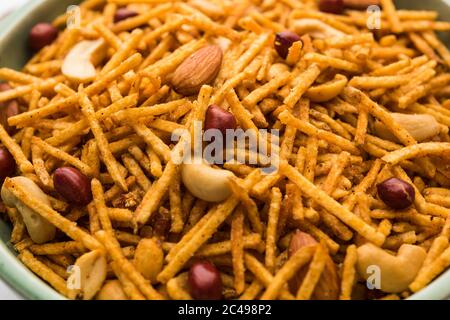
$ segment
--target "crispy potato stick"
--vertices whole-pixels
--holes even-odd
[[[21,86],[8,90],[0,92],[0,102],[3,102],[11,100],[27,94],[34,90],[43,91],[47,91],[54,87],[61,79],[61,77],[55,77],[57,78],[52,78],[37,82],[38,83],[29,84]]]
[[[271,195],[271,199],[269,211],[268,216],[268,223],[266,235],[266,248],[265,265],[269,271],[273,272],[275,268],[275,260],[277,248],[276,247],[276,240],[278,239],[277,230],[277,226],[280,212],[282,196],[280,190],[277,188],[272,188]]]
[[[177,166],[173,162],[169,161],[166,165],[162,175],[151,187],[146,193],[142,201],[138,207],[135,212],[135,221],[142,225],[146,223],[156,209],[164,195],[167,191],[172,182],[176,175],[177,171]]]
[[[124,110],[114,114],[113,119],[117,121],[136,121],[137,118],[145,118],[153,116],[160,115],[174,111],[182,105],[183,105],[189,102],[185,99],[179,99],[171,102],[158,105],[152,105],[151,107],[131,108],[133,109]]]
[[[321,73],[321,69],[318,64],[312,63],[304,72],[300,74],[296,80],[297,84],[290,92],[288,96],[284,99],[283,103],[287,106],[288,109],[292,109],[296,103],[300,100],[303,95],[310,87],[315,81],[320,74]]]
[[[61,150],[53,147],[48,144],[37,137],[33,137],[31,142],[43,151],[43,152],[48,154],[71,165],[76,168],[77,168],[84,174],[88,176],[93,176],[93,172],[91,168],[80,160]]]
[[[195,255],[201,257],[209,257],[221,255],[226,254],[232,252],[233,247],[231,242],[232,241],[228,240],[226,241],[209,244],[204,245],[197,251]],[[258,251],[261,251],[263,243],[260,235],[256,233],[251,234],[247,235],[242,238],[243,248],[250,249],[254,249]],[[172,250],[174,246],[170,246],[169,250]]]
[[[8,188],[15,196],[27,206],[65,233],[71,238],[82,243],[86,247],[93,250],[101,248],[101,244],[93,237],[81,229],[73,222],[68,220],[55,211],[51,208],[32,197],[30,197],[29,193],[18,184],[7,178],[4,183],[4,187]]]
[[[244,216],[242,210],[238,209],[235,213],[232,218],[231,229],[231,253],[233,266],[234,282],[234,287],[238,296],[244,291],[245,287],[245,277],[244,254],[244,243],[243,239],[244,233]]]
[[[0,68],[0,79],[1,79],[7,82],[14,82],[22,84],[28,84],[38,82],[42,81],[41,80],[40,78],[24,73],[7,68]]]
[[[169,33],[177,29],[182,25],[186,23],[188,19],[184,18],[186,17],[175,16],[174,15],[173,20],[168,18],[168,22],[148,33],[143,37],[142,41],[148,44],[150,44],[163,35],[169,32]]]
[[[18,166],[20,171],[24,173],[32,173],[34,170],[33,166],[28,160],[20,147],[8,134],[2,125],[0,123],[0,140],[2,143],[8,150],[14,158]]]
[[[235,75],[241,72],[259,53],[270,39],[270,34],[268,33],[263,33],[254,40],[251,45],[246,51],[243,55],[241,55],[234,65],[233,74]]]
[[[184,220],[182,208],[181,197],[181,188],[180,184],[181,182],[181,178],[179,172],[177,172],[173,180],[172,179],[171,185],[169,188],[169,200],[170,204],[171,222],[171,226],[170,231],[174,233],[179,233],[183,230],[184,226]]]
[[[203,39],[199,40],[193,40],[179,48],[169,55],[140,71],[142,75],[152,78],[156,78],[158,76],[163,76],[175,70],[179,64],[180,64],[187,58],[206,44],[206,40]]]
[[[262,263],[258,261],[255,257],[248,253],[244,254],[245,265],[254,275],[266,288],[270,286],[273,282],[274,278],[270,272],[265,268]],[[281,299],[288,300],[293,300],[296,298],[286,289],[281,288],[280,294],[279,295]]]
[[[60,293],[71,299],[75,299],[76,292],[69,290],[65,280],[57,274],[51,269],[43,263],[33,256],[31,252],[27,250],[22,250],[18,256],[19,259],[30,269],[41,277]]]
[[[165,283],[179,271],[192,255],[204,242],[208,240],[217,229],[226,219],[232,212],[239,202],[238,197],[232,196],[224,202],[217,206],[210,218],[206,222],[178,252],[169,262],[157,277],[158,281]],[[244,180],[244,188],[248,190],[259,180],[260,174],[257,169]]]
[[[296,128],[302,132],[306,134],[311,136],[315,136],[326,141],[330,143],[335,144],[344,150],[349,152],[352,154],[358,155],[360,152],[350,141],[332,133],[321,129],[317,128],[311,124],[303,120],[300,120],[294,117],[290,112],[286,110],[281,113],[278,117],[283,124],[288,124]]]
[[[311,136],[307,138],[306,155],[304,170],[303,171],[304,175],[309,181],[314,182],[315,176],[315,170],[317,163],[317,159],[319,148],[318,138],[315,136]]]
[[[381,4],[383,8],[383,11],[387,17],[388,20],[390,25],[391,30],[395,33],[401,33],[403,30],[400,20],[397,14],[395,6],[392,0],[381,0]]]
[[[256,106],[258,102],[262,100],[271,94],[279,88],[290,82],[291,79],[289,71],[278,75],[268,82],[262,86],[251,92],[241,103],[248,108]],[[239,74],[244,76],[246,74]]]
[[[346,254],[343,265],[342,274],[341,286],[341,290],[339,298],[341,300],[350,300],[353,287],[356,277],[356,273],[355,266],[357,259],[357,253],[355,245],[350,245],[347,249]]]
[[[410,284],[409,288],[414,292],[416,292],[423,288],[427,285],[437,276],[447,268],[450,264],[450,246],[445,251],[440,254],[432,263],[427,266],[423,268],[414,281]]]
[[[102,157],[102,159],[115,183],[125,191],[127,191],[127,187],[125,181],[125,179],[119,171],[118,164],[111,151],[107,140],[95,116],[94,109],[92,103],[89,99],[85,92],[80,92],[80,103],[82,106],[82,110],[84,115],[89,123],[89,125],[95,137],[99,151]]]
[[[193,237],[206,223],[212,216],[214,214],[214,210],[211,210],[206,214],[187,232],[174,247],[170,249],[170,252],[166,255],[165,260],[167,261],[171,261],[178,253],[183,247],[184,245],[190,241]]]
[[[115,50],[119,50],[122,45],[122,40],[117,36],[105,25],[101,23],[94,23],[93,27],[100,35],[104,39],[107,44]]]
[[[246,289],[239,298],[239,300],[251,300],[256,299],[256,298],[261,291],[262,291],[263,287],[259,281],[258,280],[254,280]]]
[[[151,147],[147,147],[146,151],[150,161],[151,169],[151,173],[154,177],[158,177],[158,178],[162,176],[162,168],[161,161],[157,154],[155,153]]]
[[[131,32],[130,36],[129,36],[124,42],[121,46],[108,61],[100,72],[99,77],[107,73],[115,68],[133,53],[134,49],[137,47],[143,36],[143,31],[140,29],[136,29]]]
[[[168,281],[167,286],[167,292],[171,299],[178,300],[193,300],[193,299],[189,292],[187,283],[188,275],[187,273],[183,273],[176,277],[175,277]]]
[[[126,273],[121,270],[118,266],[116,262],[111,262],[110,266],[111,266],[112,270],[119,280],[125,293],[129,299],[134,300],[145,300],[145,299],[144,295],[140,292],[136,285],[130,280]]]
[[[126,19],[114,25],[111,29],[114,33],[118,34],[118,33],[136,28],[146,23],[153,18],[163,15],[171,9],[172,5],[171,3],[167,4],[163,4],[144,13],[134,17]]]
[[[340,153],[336,160],[337,161],[333,163],[329,173],[322,187],[322,188],[329,196],[336,189],[339,179],[341,176],[344,170],[348,164],[350,159],[350,155],[349,153],[344,151],[344,152]]]
[[[46,140],[47,143],[54,146],[60,145],[75,136],[79,135],[84,130],[89,127],[89,122],[85,119],[81,119],[63,130],[54,135]],[[98,120],[101,121],[105,119],[109,116],[120,110],[130,108],[135,106],[137,102],[137,94],[133,94],[126,97],[116,101],[107,107],[96,111],[95,115]]]
[[[59,255],[66,254],[83,253],[87,251],[87,250],[82,243],[75,241],[69,241],[65,242],[61,242],[41,244],[34,244],[28,247],[31,252],[36,255]]]
[[[347,71],[351,73],[360,73],[361,67],[355,63],[351,62],[341,59],[323,55],[316,53],[306,53],[303,58],[307,61],[321,65],[328,66],[337,69]]]
[[[104,230],[112,235],[113,233],[113,228],[108,214],[108,210],[105,203],[104,194],[102,186],[100,182],[96,179],[92,179],[91,184],[92,192],[93,196],[93,200],[96,210],[99,219],[103,230]]]
[[[248,218],[250,221],[255,232],[261,234],[263,233],[264,227],[260,219],[257,205],[250,197],[248,193],[237,178],[232,178],[234,179],[230,179],[230,185],[233,192],[236,197],[238,197],[242,204],[245,208],[247,213]]]
[[[204,31],[209,33],[213,33],[219,36],[224,36],[230,39],[235,41],[239,40],[240,36],[236,31],[228,27],[215,22],[199,11],[190,6],[183,3],[177,3],[178,8],[185,14],[189,15],[189,21],[196,27]]]
[[[167,51],[169,51],[172,44],[174,40],[172,36],[165,36],[152,51],[144,60],[140,66],[139,66],[138,70],[142,70],[154,63],[159,59],[161,59]],[[151,99],[152,97],[148,98]]]
[[[442,62],[441,58],[435,53],[433,49],[419,34],[415,33],[409,33],[408,35],[411,40],[418,50],[419,50],[428,57],[438,62]]]
[[[15,244],[20,242],[23,238],[25,233],[25,224],[24,224],[22,216],[20,214],[17,209],[13,208],[6,207],[6,211],[10,220],[13,224],[13,229],[11,232],[11,243]]]
[[[266,289],[266,290],[261,297],[261,300],[265,300],[276,299],[279,295],[282,288],[286,283],[301,267],[305,265],[310,261],[316,250],[316,246],[308,246],[300,249],[292,256],[289,259],[278,272],[277,272],[272,281]]]
[[[152,149],[154,151],[167,163],[171,160],[171,151],[169,147],[150,129],[146,125],[142,124],[137,124],[132,126],[136,132]]]
[[[151,167],[151,163],[149,157],[136,145],[132,145],[132,146],[128,148],[128,152],[133,156],[136,161],[138,161],[140,166],[144,169],[146,173],[152,175]]]
[[[117,185],[113,185],[110,189],[105,192],[105,201],[108,202],[109,202],[118,196],[122,191]],[[136,182],[136,178],[132,176],[128,176],[125,181],[128,188],[130,188],[134,186]]]
[[[433,32],[428,31],[423,34],[424,39],[438,52],[446,63],[446,64],[450,66],[450,53],[446,46],[437,38],[435,33]]]
[[[77,94],[64,99],[59,100],[37,109],[22,113],[16,116],[10,117],[8,120],[9,125],[22,126],[30,122],[34,122],[49,115],[65,110],[78,104],[79,102],[79,96]],[[125,73],[139,65],[142,60],[141,54],[135,53],[126,60],[121,63],[118,67],[112,70],[87,87],[86,86],[85,92],[88,96],[92,96],[102,91],[108,84],[124,74]]]
[[[326,261],[328,255],[325,245],[319,244],[316,249],[308,270],[304,279],[301,285],[298,290],[296,298],[299,300],[309,300],[322,274],[325,267]]]
[[[121,157],[124,165],[130,174],[136,177],[137,184],[144,190],[148,190],[151,186],[151,182],[150,181],[142,170],[139,165],[130,155],[126,154],[125,154]]]
[[[280,167],[281,172],[285,175],[300,188],[303,193],[325,208],[329,212],[334,215],[367,239],[369,239],[375,244],[381,246],[385,240],[385,236],[377,231],[372,227],[356,216],[343,206],[342,206],[324,192],[311,183],[294,168],[285,162],[281,162]]]
[[[242,105],[238,97],[233,89],[228,92],[226,96],[232,112],[237,119],[237,121],[244,130],[253,130],[258,135],[258,129],[252,120],[252,117],[246,109]]]
[[[357,89],[351,87],[347,87],[343,93],[346,100],[351,103],[357,104],[364,104],[368,109],[371,114],[379,119],[404,145],[412,145],[416,143],[415,139],[402,127],[396,122],[393,119],[389,112],[384,109],[376,103],[372,101],[369,97],[362,92]]]
[[[152,286],[135,268],[131,262],[126,259],[123,255],[117,242],[108,232],[103,231],[99,231],[94,234],[103,244],[107,250],[112,259],[116,263],[118,268],[123,272],[144,295],[147,299],[154,300],[161,300],[163,299],[162,295],[155,290]]]
[[[381,159],[391,165],[395,165],[405,160],[432,155],[438,155],[448,153],[450,152],[450,143],[428,142],[430,143],[422,143],[409,146],[389,153]]]

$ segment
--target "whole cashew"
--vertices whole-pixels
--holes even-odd
[[[396,256],[390,254],[384,250],[372,244],[368,243],[361,246],[357,249],[358,256],[357,267],[358,272],[361,277],[367,280],[372,274],[369,267],[374,266],[380,269],[381,290],[390,293],[396,293],[401,292],[407,289],[410,283],[414,280],[426,257],[426,252],[423,248],[414,245],[404,244],[401,246]]]
[[[231,194],[231,188],[229,182],[229,178],[234,176],[233,173],[227,170],[216,169],[205,163],[196,163],[199,161],[195,161],[191,164],[183,164],[181,167],[181,177],[184,184],[189,191],[196,197],[209,202],[220,202],[228,198]]]
[[[101,250],[96,250],[84,254],[75,261],[75,266],[79,267],[81,277],[80,282],[81,287],[80,288],[82,296],[84,300],[88,300],[92,299],[95,295],[101,288],[106,278],[107,274],[107,262],[105,256]]]
[[[344,75],[337,74],[333,80],[323,84],[316,86],[310,88],[306,93],[307,97],[314,102],[323,102],[328,101],[334,98],[339,95],[347,84],[348,80]]]
[[[119,280],[110,280],[106,282],[105,283],[98,293],[96,297],[96,300],[127,300],[127,297],[123,290]]]
[[[97,71],[96,73],[95,65],[103,59],[105,52],[105,42],[101,39],[92,41],[86,40],[80,42],[73,47],[66,56],[61,67],[62,73],[67,77],[73,81],[80,82],[87,82],[91,81],[95,78]]]
[[[137,245],[134,257],[134,264],[136,268],[145,278],[150,280],[152,284],[156,282],[156,278],[162,269],[164,261],[164,254],[160,244],[158,240],[152,239],[142,239]]]
[[[317,19],[307,18],[301,19],[296,20],[293,24],[293,29],[296,33],[301,34],[309,34],[312,38],[322,39],[335,37],[339,37],[345,35],[344,33],[340,31]]]
[[[412,114],[390,113],[394,120],[410,133],[413,138],[419,142],[429,139],[439,134],[441,129],[440,125],[433,116],[425,114]],[[393,141],[399,141],[391,132],[382,122],[377,120],[375,122],[373,127],[376,134],[381,138]]]
[[[16,208],[20,213],[22,217],[29,235],[34,242],[39,244],[47,242],[55,238],[56,228],[41,216],[21,202],[10,190],[3,186],[1,190],[1,197],[6,206]],[[28,191],[29,196],[35,198],[41,202],[51,207],[50,201],[46,194],[29,178],[18,176],[18,177],[9,178],[21,186]]]

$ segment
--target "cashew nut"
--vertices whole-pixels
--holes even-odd
[[[88,82],[94,80],[97,73],[95,67],[104,57],[105,53],[105,42],[101,39],[92,41],[88,40],[82,41],[75,45],[66,56],[61,67],[62,73],[72,81],[81,82]]]
[[[404,244],[401,246],[396,256],[390,254],[384,250],[372,244],[368,243],[361,246],[357,250],[358,254],[357,269],[360,276],[366,280],[374,274],[370,267],[373,266],[379,268],[380,283],[382,292],[395,293],[401,292],[407,289],[410,283],[414,280],[426,257],[426,252],[423,248],[414,245]]]
[[[390,113],[394,120],[410,133],[413,138],[419,142],[429,139],[439,134],[441,129],[440,125],[433,116],[425,114],[412,114]],[[376,134],[381,138],[393,141],[399,141],[384,124],[380,121],[376,121],[373,128]]]
[[[293,31],[299,34],[309,34],[312,38],[322,39],[334,37],[340,37],[346,34],[340,31],[317,19],[306,18],[304,19],[300,19],[296,20],[293,24]]]
[[[347,84],[348,80],[344,75],[337,74],[333,80],[329,82],[316,86],[310,88],[306,93],[307,97],[314,102],[323,102],[328,101],[334,98],[339,95]]]
[[[234,176],[232,172],[225,170],[212,168],[212,167],[204,162],[203,163],[195,161],[191,164],[183,164],[181,167],[181,174],[182,180],[187,189],[196,197],[209,202],[220,202],[228,198],[231,194],[231,189],[229,181],[229,178]]]
[[[3,185],[1,192],[2,199],[6,206],[16,208],[20,213],[22,217],[29,235],[34,242],[39,244],[47,242],[51,240],[55,237],[56,228],[46,220],[34,211],[32,210],[15,197],[12,192]],[[45,204],[51,207],[50,201],[46,194],[29,178],[19,176],[11,178],[11,180],[20,185],[28,191],[29,196],[33,197]]]
[[[164,254],[160,244],[158,240],[152,239],[142,239],[137,245],[134,257],[134,264],[136,268],[145,278],[150,280],[152,284],[156,282],[156,278],[162,269],[164,261]]]
[[[123,290],[119,280],[110,280],[106,282],[105,283],[98,293],[96,297],[96,300],[127,300],[127,296]]]
[[[88,300],[92,299],[95,295],[101,288],[106,278],[107,274],[107,262],[105,256],[101,250],[95,250],[84,254],[75,261],[75,266],[79,267],[80,273],[80,289],[84,300]]]

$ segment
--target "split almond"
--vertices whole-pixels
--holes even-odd
[[[339,287],[340,283],[336,266],[329,254],[326,261],[325,267],[312,295],[312,299],[319,300],[336,300],[339,295]],[[295,252],[304,247],[317,245],[318,243],[313,237],[306,233],[297,230],[291,238],[289,249],[289,255],[292,256]],[[290,280],[289,285],[292,292],[296,293],[304,279],[309,269],[309,264],[299,270],[295,276]]]
[[[220,70],[222,62],[222,51],[220,47],[216,45],[210,45],[199,50],[186,59],[175,71],[171,80],[174,90],[178,93],[187,96],[193,95],[198,93],[203,85],[212,83],[217,76]]]

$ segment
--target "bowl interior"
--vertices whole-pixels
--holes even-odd
[[[8,67],[16,69],[20,69],[30,57],[27,47],[27,36],[30,29],[36,22],[52,20],[59,14],[64,12],[69,5],[78,4],[82,0],[33,0],[23,8],[0,23],[0,67]],[[16,254],[9,242],[11,229],[7,223],[0,221],[0,276],[25,297],[31,299],[65,299],[20,263],[15,256]],[[450,21],[450,0],[428,0],[424,1],[416,0],[396,0],[398,8],[421,10],[435,10],[439,12],[441,21]],[[450,296],[450,269],[424,289],[409,299],[444,299]],[[445,35],[441,35],[443,40],[450,46],[450,32]]]

